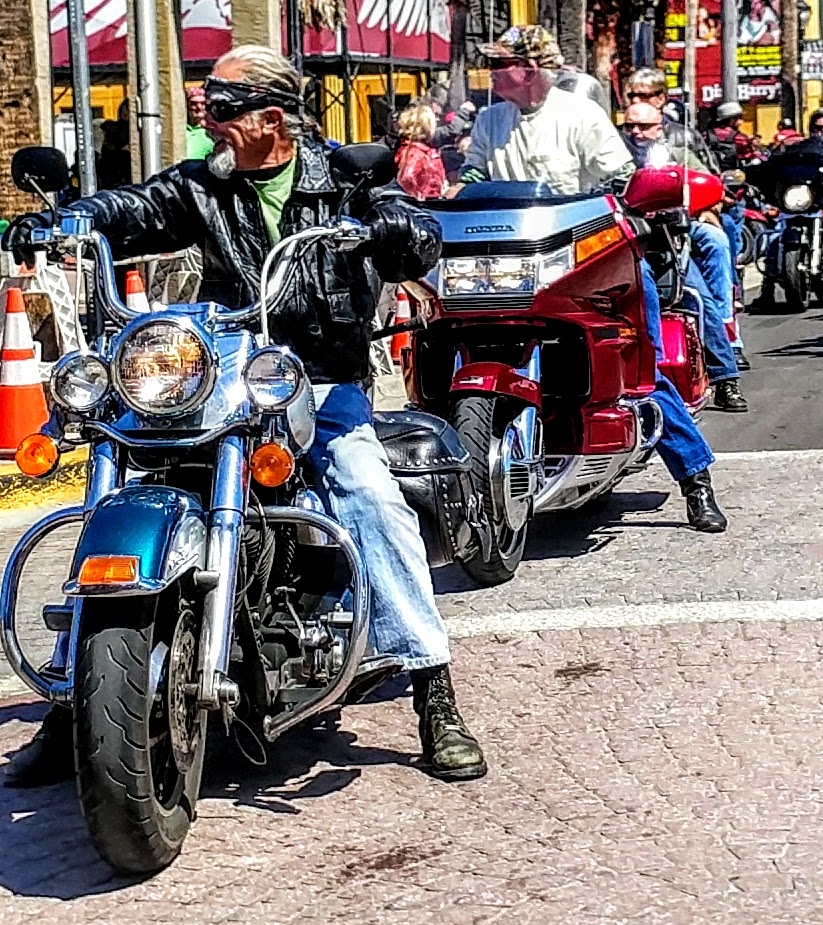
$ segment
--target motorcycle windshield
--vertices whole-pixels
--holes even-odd
[[[746,169],[747,180],[761,191],[767,201],[780,206],[778,198],[780,191],[795,184],[807,184],[813,187],[816,199],[821,197],[820,173],[823,168],[823,143],[815,139],[807,139],[774,155],[766,161]]]
[[[596,191],[571,195],[560,195],[555,192],[543,181],[490,181],[469,184],[462,189],[454,199],[430,200],[426,201],[426,208],[433,211],[446,212],[456,212],[527,208],[534,205],[558,206],[600,198],[605,194],[601,191]]]

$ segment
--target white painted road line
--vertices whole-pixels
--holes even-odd
[[[500,611],[484,615],[470,615],[450,618],[446,621],[451,638],[462,638],[483,635],[514,634],[547,630],[564,630],[586,628],[608,628],[653,627],[686,623],[700,623],[819,620],[823,615],[823,600],[785,601],[735,601],[632,605],[515,611]]]

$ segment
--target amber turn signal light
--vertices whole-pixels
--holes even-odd
[[[615,225],[580,240],[575,244],[575,255],[576,263],[580,264],[621,240],[624,236],[620,226]]]
[[[138,579],[139,571],[139,557],[135,556],[102,555],[87,557],[83,563],[78,578],[78,584],[85,587],[107,585],[127,585],[135,583]]]
[[[60,458],[60,451],[55,441],[50,437],[37,433],[25,437],[21,442],[15,454],[15,460],[18,467],[23,474],[35,478],[42,478],[52,473],[56,468]]]
[[[278,443],[266,443],[256,449],[251,458],[250,465],[252,476],[257,482],[265,487],[277,487],[285,483],[294,474],[295,464],[294,456],[288,448]]]

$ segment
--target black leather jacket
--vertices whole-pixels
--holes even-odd
[[[183,161],[142,183],[96,194],[72,203],[71,209],[91,212],[95,227],[107,237],[116,258],[174,251],[197,244],[202,249],[204,264],[200,298],[239,308],[258,299],[262,266],[271,245],[258,196],[248,176],[238,171],[225,181],[214,176],[203,161]],[[379,287],[377,276],[390,283],[421,277],[439,258],[441,231],[436,220],[397,195],[388,194],[371,204],[371,214],[401,211],[409,218],[409,237],[406,250],[376,254],[369,260],[357,251],[342,255],[321,244],[309,251],[297,272],[291,295],[284,300],[282,309],[271,319],[272,339],[295,350],[313,381],[340,382],[360,381],[369,377],[369,341]],[[318,224],[333,216],[341,196],[329,170],[328,149],[310,138],[300,142],[293,191],[285,206],[280,227],[282,237]]]

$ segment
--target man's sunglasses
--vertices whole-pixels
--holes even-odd
[[[655,97],[662,95],[662,91],[629,91],[626,96],[630,99],[639,99],[647,101]]]
[[[231,121],[249,112],[260,111],[272,106],[277,106],[291,113],[299,113],[303,102],[296,95],[266,87],[230,81],[209,76],[204,84],[205,98],[205,110],[209,117],[218,124]]]
[[[811,126],[811,133],[816,134],[823,133],[823,123],[816,123]]]
[[[488,64],[489,70],[494,71],[498,71],[507,70],[513,67],[524,67],[528,66],[528,60],[515,57],[510,58],[493,58],[489,59]]]
[[[623,122],[624,127],[628,132],[634,129],[638,129],[642,131],[646,131],[661,124],[660,122]]]

